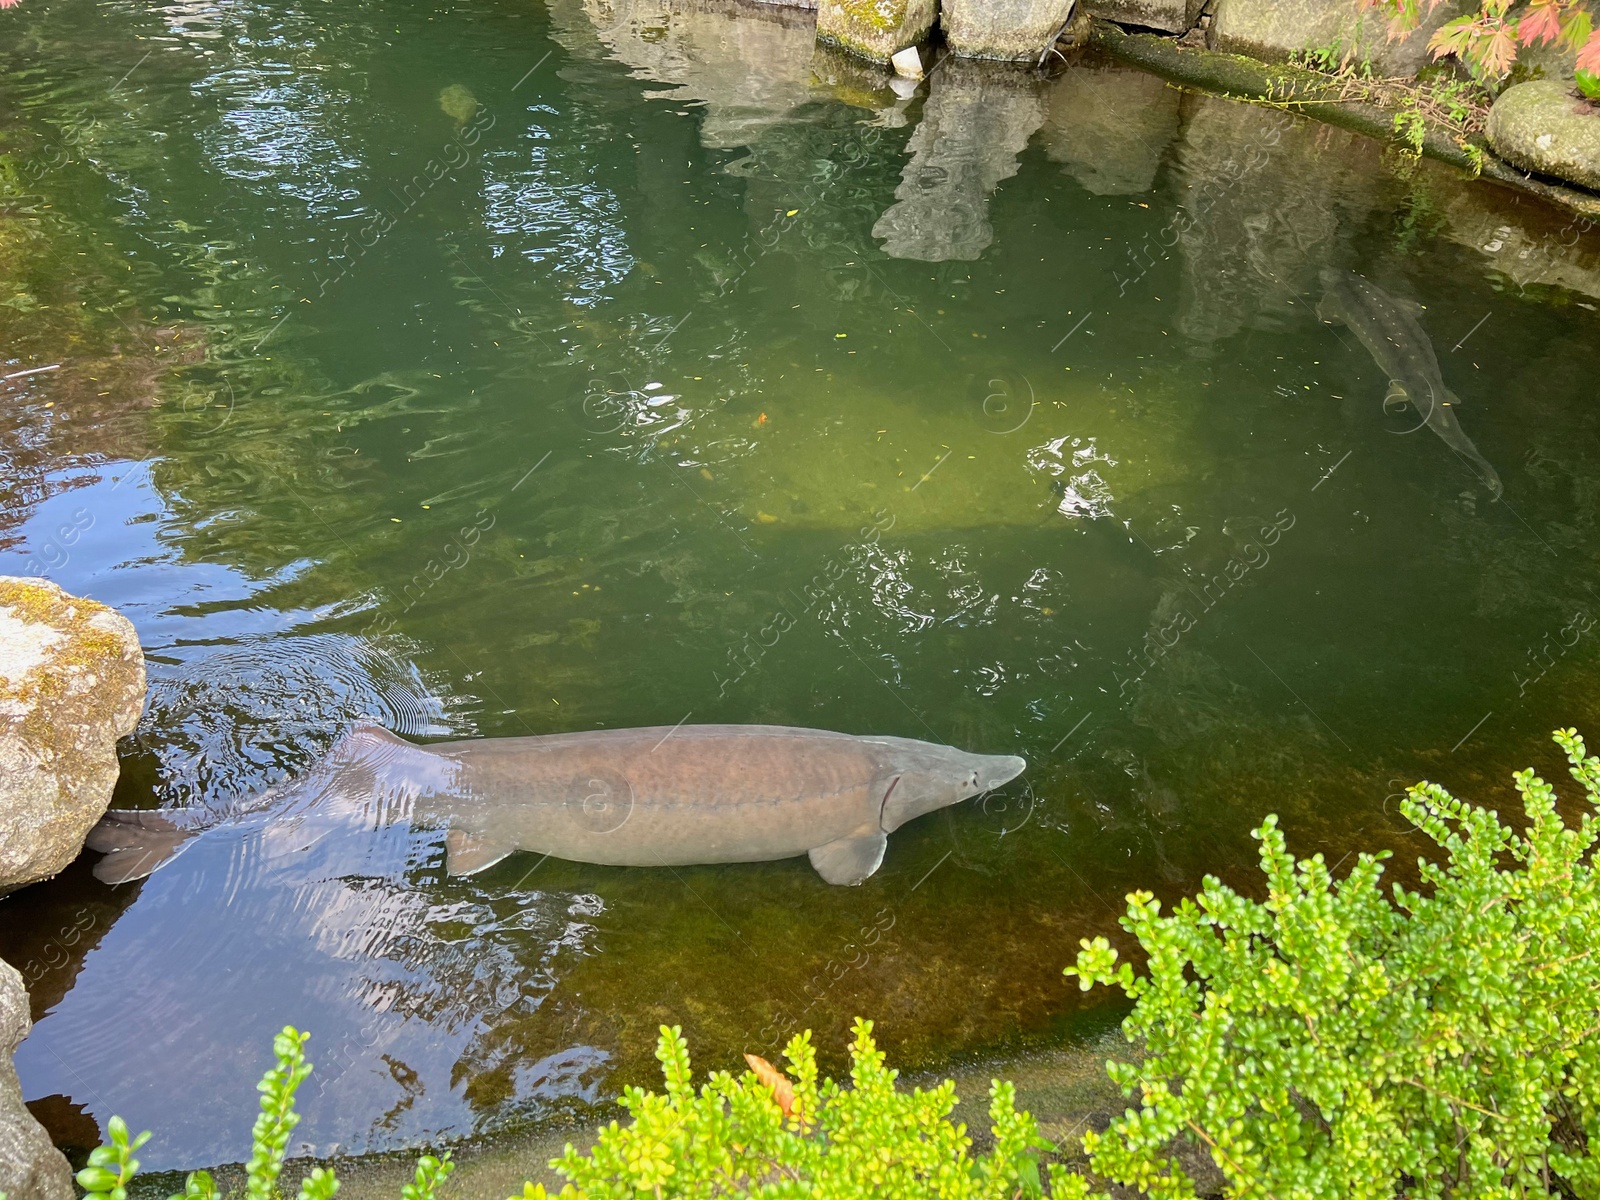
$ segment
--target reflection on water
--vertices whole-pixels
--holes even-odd
[[[935,262],[978,259],[995,234],[986,214],[991,191],[1017,171],[1017,157],[1046,119],[1042,86],[1031,74],[1022,71],[999,72],[982,65],[952,61],[933,76],[921,120],[906,147],[910,157],[895,201],[873,228],[873,236],[884,240],[883,252],[891,257]]]
[[[1380,200],[1375,177],[1379,171],[1377,144],[1343,129],[1312,123],[1296,123],[1268,107],[1210,105],[1195,113],[1186,124],[1178,156],[1185,202],[1196,218],[1179,229],[1183,281],[1178,322],[1182,332],[1200,343],[1230,337],[1243,328],[1285,329],[1304,319],[1320,293],[1317,272],[1322,265],[1339,261],[1367,211]],[[1286,162],[1295,162],[1300,169],[1285,170]]]
[[[1153,187],[1160,165],[1179,131],[1181,91],[1158,77],[1125,67],[1086,68],[1066,73],[1048,89],[1049,115],[1041,138],[1047,153],[1091,193],[1099,195],[1129,195],[1145,193]]]
[[[643,97],[705,107],[698,131],[704,145],[713,149],[736,149],[756,141],[768,126],[782,121],[813,98],[816,88],[812,73],[815,13],[781,7],[756,7],[705,0],[597,0],[552,0],[551,11],[565,44],[579,53],[597,36],[607,54],[631,68],[634,77],[670,87],[643,91]]]
[[[859,1012],[909,1068],[1075,1036],[1082,1001],[1058,970],[1137,885],[1179,895],[1208,871],[1247,878],[1251,826],[1271,808],[1304,852],[1406,845],[1391,797],[1421,775],[1492,801],[1510,768],[1546,759],[1548,727],[1593,722],[1585,616],[1594,612],[1600,421],[1587,401],[1600,279],[1597,236],[1563,216],[1323,125],[1181,92],[1141,74],[1087,61],[1050,80],[947,62],[911,95],[811,47],[805,17],[674,3],[399,10],[223,4],[136,11],[65,0],[0,62],[26,199],[0,215],[1,329],[24,376],[4,382],[1,572],[42,574],[129,612],[151,656],[151,706],[126,750],[118,806],[232,810],[308,770],[361,718],[421,740],[697,722],[766,722],[902,735],[1029,758],[1028,775],[997,796],[912,823],[862,888],[827,888],[804,862],[663,871],[609,869],[515,855],[478,877],[446,879],[437,835],[338,809],[254,816],[200,838],[149,881],[107,890],[84,864],[4,902],[0,951],[29,977],[40,1023],[18,1058],[26,1091],[68,1142],[115,1111],[161,1132],[141,1156],[154,1168],[242,1158],[268,1035],[287,1020],[313,1030],[314,1075],[300,1135],[320,1151],[398,1148],[594,1114],[625,1083],[652,1080],[655,1026],[682,1022],[702,1064],[727,1067],[809,1025],[831,1053]],[[1441,384],[1467,402],[1461,424],[1505,485],[1497,503],[1456,459],[1383,415],[1386,367],[1315,313],[1324,270],[1355,271],[1389,296],[1418,300]]]

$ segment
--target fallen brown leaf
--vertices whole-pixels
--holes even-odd
[[[783,1072],[761,1057],[747,1053],[745,1059],[761,1083],[767,1086],[772,1092],[774,1099],[786,1117],[791,1115],[795,1100],[793,1085]]]

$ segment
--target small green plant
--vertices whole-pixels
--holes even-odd
[[[310,1035],[287,1025],[272,1041],[276,1063],[258,1083],[261,1110],[253,1126],[251,1154],[246,1164],[245,1200],[282,1200],[278,1186],[291,1136],[300,1119],[294,1105],[295,1093],[314,1068],[305,1056],[304,1046]],[[77,1174],[77,1181],[88,1193],[84,1200],[127,1200],[127,1186],[140,1165],[133,1155],[152,1135],[146,1131],[130,1141],[126,1124],[119,1115],[108,1120],[109,1142],[90,1153],[89,1165]],[[438,1191],[455,1167],[448,1153],[441,1157],[421,1156],[413,1182],[402,1187],[402,1200],[437,1200]],[[302,1181],[296,1200],[332,1200],[340,1186],[333,1170],[315,1167]],[[184,1189],[169,1200],[224,1200],[210,1172],[202,1170],[187,1174]]]
[[[86,1167],[77,1173],[76,1180],[86,1191],[85,1200],[126,1200],[128,1183],[138,1171],[139,1162],[132,1156],[152,1135],[145,1132],[130,1140],[128,1129],[124,1121],[118,1116],[113,1116],[108,1123],[109,1142],[92,1151]]]
[[[1115,982],[1136,1002],[1124,1032],[1146,1050],[1139,1064],[1112,1063],[1111,1076],[1140,1106],[1083,1140],[1095,1173],[1167,1200],[1190,1200],[1196,1189],[1171,1152],[1175,1139],[1201,1148],[1224,1174],[1228,1197],[1376,1199],[1537,1196],[1600,1198],[1600,985],[1600,891],[1591,853],[1600,830],[1592,810],[1573,828],[1557,812],[1553,789],[1529,770],[1515,776],[1526,822],[1521,832],[1427,782],[1410,788],[1401,810],[1443,853],[1443,862],[1419,861],[1421,889],[1380,889],[1383,855],[1363,854],[1345,880],[1336,881],[1320,855],[1295,863],[1273,817],[1257,830],[1268,898],[1253,902],[1209,877],[1200,894],[1165,917],[1150,893],[1134,893],[1122,922],[1148,954],[1148,974],[1138,975],[1102,938],[1086,941],[1073,969],[1083,988]],[[1592,809],[1600,802],[1600,766],[1572,729],[1555,734]]]
[[[587,1155],[570,1145],[551,1165],[569,1180],[558,1195],[569,1200],[620,1200],[749,1196],[875,1197],[884,1200],[1005,1200],[1042,1195],[1037,1153],[1050,1148],[1030,1115],[1016,1111],[1013,1085],[995,1081],[989,1111],[995,1149],[973,1157],[964,1126],[947,1120],[958,1099],[949,1080],[931,1090],[900,1091],[871,1035],[871,1022],[857,1021],[851,1047],[851,1087],[820,1081],[809,1031],[792,1038],[786,1050],[793,1081],[758,1058],[742,1077],[715,1071],[697,1091],[693,1083],[686,1044],[678,1027],[662,1028],[656,1054],[663,1067],[665,1095],[630,1087],[621,1100],[632,1122],[605,1126]],[[518,1200],[548,1200],[544,1186],[529,1183]]]
[[[1333,74],[1350,65],[1355,56],[1355,46],[1347,46],[1341,37],[1337,37],[1330,41],[1315,47],[1293,52],[1291,56],[1291,61],[1308,69]]]
[[[1600,103],[1600,67],[1595,70],[1578,70],[1575,74],[1575,81],[1579,91],[1585,98],[1593,102]]]
[[[1393,116],[1393,128],[1411,156],[1419,158],[1424,147],[1427,128],[1424,116],[1413,100]]]

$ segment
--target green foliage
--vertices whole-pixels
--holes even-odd
[[[278,1179],[281,1172],[289,1139],[300,1118],[294,1110],[294,1094],[311,1072],[312,1064],[305,1058],[303,1046],[310,1036],[287,1026],[274,1039],[273,1048],[278,1064],[264,1075],[256,1087],[261,1096],[259,1114],[252,1130],[252,1153],[246,1165],[246,1194],[249,1200],[276,1200]]]
[[[418,1160],[413,1182],[401,1188],[402,1200],[436,1200],[438,1191],[456,1167],[447,1153],[441,1157],[425,1155]],[[325,1174],[331,1185],[331,1191],[308,1193],[303,1185],[301,1193],[302,1200],[327,1200],[338,1187],[330,1171]],[[319,1171],[313,1171],[313,1176],[317,1175]]]
[[[1591,854],[1599,829],[1592,811],[1570,828],[1557,812],[1552,788],[1528,770],[1515,776],[1527,823],[1521,832],[1427,782],[1410,789],[1401,810],[1443,853],[1443,862],[1419,861],[1421,890],[1380,889],[1383,855],[1363,854],[1345,880],[1336,881],[1320,855],[1295,863],[1273,817],[1257,830],[1268,891],[1265,903],[1248,900],[1213,878],[1167,917],[1149,893],[1133,893],[1123,924],[1148,954],[1148,974],[1136,975],[1103,938],[1086,941],[1071,973],[1085,987],[1116,982],[1136,1002],[1124,1031],[1147,1051],[1142,1063],[1110,1063],[1112,1077],[1140,1105],[1084,1141],[1097,1174],[1167,1200],[1186,1200],[1196,1189],[1172,1151],[1179,1141],[1201,1149],[1225,1175],[1228,1195],[1373,1200],[1564,1194],[1583,1200],[1599,1198],[1600,1092],[1600,900]],[[1556,733],[1591,807],[1600,802],[1600,763],[1571,730]],[[1086,1185],[1066,1179],[1065,1189],[1079,1196]]]
[[[698,1090],[694,1087],[686,1044],[678,1027],[662,1028],[657,1051],[665,1082],[664,1095],[630,1087],[621,1101],[632,1123],[607,1125],[588,1155],[570,1145],[552,1165],[570,1181],[559,1194],[567,1200],[632,1200],[636,1197],[795,1196],[877,1197],[886,1200],[999,1200],[1042,1195],[1037,1153],[1049,1148],[1030,1115],[1016,1111],[1014,1086],[995,1081],[989,1109],[994,1151],[973,1157],[964,1126],[947,1120],[958,1099],[949,1080],[932,1090],[900,1091],[871,1035],[871,1022],[856,1022],[850,1086],[820,1082],[809,1031],[792,1038],[785,1052],[793,1073],[792,1085],[772,1070],[766,1083],[753,1070],[739,1077],[715,1071]],[[528,1184],[519,1200],[547,1200],[543,1185]]]
[[[1393,127],[1410,154],[1415,157],[1420,156],[1424,146],[1426,131],[1426,122],[1420,110],[1413,101],[1394,115]]]
[[[133,1155],[152,1135],[147,1131],[130,1140],[127,1126],[120,1117],[113,1116],[108,1123],[110,1142],[92,1151],[86,1167],[77,1173],[77,1182],[87,1193],[85,1200],[126,1200],[128,1183],[137,1171],[139,1164]]]
[[[1575,73],[1575,81],[1579,91],[1588,100],[1600,103],[1600,71],[1590,71],[1580,70]]]
[[[1464,139],[1458,139],[1458,145],[1466,155],[1472,175],[1476,178],[1481,176],[1487,164],[1487,156],[1482,146]]]
[[[1315,47],[1293,52],[1289,55],[1291,61],[1306,68],[1330,74],[1337,74],[1348,69],[1363,78],[1370,78],[1373,74],[1370,61],[1363,57],[1358,59],[1358,44],[1336,35],[1332,40]]]
[[[291,1136],[300,1119],[293,1104],[296,1091],[314,1069],[303,1052],[310,1035],[287,1025],[273,1040],[276,1065],[268,1070],[258,1084],[261,1111],[252,1130],[252,1151],[246,1166],[245,1200],[282,1200],[278,1186]],[[92,1151],[87,1168],[77,1173],[77,1181],[88,1193],[84,1200],[127,1200],[127,1185],[140,1165],[131,1155],[152,1136],[146,1131],[130,1142],[127,1127],[121,1116],[113,1116],[108,1123],[109,1143]],[[455,1168],[448,1153],[440,1158],[425,1155],[418,1160],[414,1181],[401,1189],[402,1200],[437,1200],[438,1190]],[[303,1179],[296,1200],[333,1200],[340,1186],[333,1170],[316,1167]],[[184,1190],[168,1200],[225,1200],[211,1173],[201,1170],[186,1175]]]

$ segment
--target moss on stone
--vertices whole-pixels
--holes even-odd
[[[12,578],[0,580],[0,605],[25,623],[43,625],[60,633],[63,641],[51,647],[47,660],[0,690],[0,700],[11,701],[24,711],[13,727],[14,735],[57,763],[81,752],[74,737],[85,724],[111,719],[116,709],[126,704],[125,690],[110,675],[115,666],[125,660],[127,647],[123,638],[92,623],[103,613],[125,621],[111,608],[94,601],[69,595],[52,584]],[[87,696],[70,694],[74,668],[99,674],[96,687]],[[70,699],[75,712],[66,715],[60,708]]]

